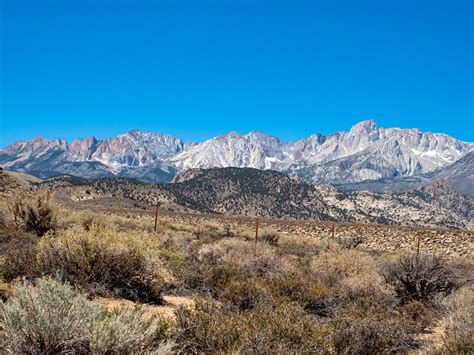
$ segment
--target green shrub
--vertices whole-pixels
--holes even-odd
[[[163,319],[152,317],[147,318],[144,312],[140,307],[133,308],[115,309],[112,313],[101,317],[94,323],[90,337],[90,351],[93,353],[113,353],[117,354],[124,353],[133,353],[159,349],[170,333],[170,326],[169,322]]]
[[[22,195],[20,196],[16,196],[10,203],[9,207],[14,223],[17,227],[21,228],[28,232],[35,232],[38,237],[44,236],[47,232],[57,230],[57,220],[56,211],[51,202],[43,195],[31,196]]]
[[[47,275],[57,275],[69,283],[87,288],[95,294],[122,297],[137,301],[161,303],[161,289],[163,284],[162,267],[159,259],[152,255],[153,243],[147,240],[145,235],[111,231],[98,227],[89,231],[78,228],[63,231],[54,236],[47,236],[43,238],[38,246],[37,262],[39,273]]]
[[[396,293],[402,304],[413,300],[424,301],[424,302],[432,300],[438,294],[446,295],[458,288],[462,284],[455,273],[441,257],[423,254],[417,255],[412,253],[411,255],[403,256],[396,260],[386,265],[383,271],[386,281],[394,286]]]
[[[35,286],[26,283],[16,287],[13,294],[6,303],[0,302],[0,328],[4,334],[2,347],[7,351],[14,353],[84,353],[88,352],[101,353],[143,352],[158,349],[165,339],[168,333],[168,325],[164,321],[152,318],[146,319],[142,310],[136,309],[127,309],[108,314],[105,308],[88,300],[84,295],[78,293],[69,286],[52,279],[39,279]]]
[[[32,285],[24,284],[17,287],[7,303],[0,303],[0,324],[5,334],[7,350],[12,352],[31,353],[55,353],[73,351],[84,351],[88,348],[86,342],[88,331],[95,318],[101,311],[100,307],[91,303],[84,296],[76,294],[73,289],[54,280],[44,279],[38,281],[36,288]]]

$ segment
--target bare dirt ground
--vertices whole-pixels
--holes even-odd
[[[175,319],[175,310],[181,306],[191,306],[194,302],[192,298],[188,297],[181,296],[165,295],[163,297],[164,303],[163,305],[159,305],[141,304],[140,306],[144,308],[146,316],[151,316],[157,314],[164,318]],[[105,306],[110,312],[116,309],[127,307],[132,308],[137,306],[137,303],[125,299],[119,298],[108,298],[101,297],[93,299],[94,301]]]

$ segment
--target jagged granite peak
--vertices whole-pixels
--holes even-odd
[[[96,150],[98,141],[95,137],[92,136],[88,138],[81,138],[74,140],[70,146],[70,151],[74,154],[81,156],[84,160],[88,160],[92,159],[92,156]]]
[[[232,167],[251,167],[259,169],[273,169],[272,162],[285,157],[282,151],[282,146],[278,138],[256,131],[243,135],[235,131],[231,132],[218,136],[197,145],[181,153],[170,159],[179,169],[184,170],[195,168]]]
[[[367,137],[368,140],[374,141],[379,139],[379,129],[375,120],[371,119],[370,120],[366,120],[354,125],[349,132],[347,136],[351,138],[355,137],[356,139],[363,138]]]
[[[140,131],[135,129],[112,138],[105,139],[99,143],[96,150],[92,155],[92,159],[113,167],[130,166],[142,166],[164,160],[182,151],[184,147],[184,143],[174,135]]]

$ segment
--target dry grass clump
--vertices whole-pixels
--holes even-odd
[[[5,302],[0,302],[0,328],[3,333],[0,348],[12,353],[117,353],[127,353],[158,350],[168,335],[169,325],[165,321],[155,318],[146,318],[140,309],[130,309],[118,310],[111,314],[107,313],[105,307],[94,303],[67,285],[62,284],[58,281],[46,278],[37,280],[37,285],[23,284],[16,287],[12,296]]]
[[[451,292],[459,287],[462,283],[458,276],[448,263],[444,261],[441,257],[422,254],[412,254],[401,257],[386,265],[383,272],[387,282],[394,286],[396,292],[401,303],[417,300],[425,302],[433,300],[436,295],[447,295]]]
[[[78,227],[59,232],[54,236],[45,236],[38,245],[37,262],[38,273],[49,275],[58,275],[61,279],[86,288],[99,295],[118,296],[133,300],[161,303],[161,289],[163,285],[163,272],[158,249],[147,234],[110,231],[99,227],[86,231]]]
[[[96,214],[83,212],[74,216],[76,221],[81,225],[84,230],[88,231],[98,226],[103,227],[107,226],[106,225],[103,216],[99,216]]]
[[[262,304],[250,310],[240,311],[209,301],[200,301],[192,308],[182,308],[177,311],[177,351],[195,353],[229,353],[233,352],[248,353],[320,353],[331,350],[330,337],[330,331],[327,326],[317,322],[298,307],[290,303]]]
[[[22,194],[14,197],[12,199],[9,203],[9,210],[14,224],[17,228],[21,228],[27,232],[34,232],[39,238],[48,232],[56,230],[58,226],[56,209],[46,196],[42,195],[26,195]]]
[[[334,314],[336,303],[336,293],[334,289],[321,283],[310,274],[296,270],[286,275],[278,275],[267,280],[274,297],[281,297],[296,302],[308,313],[320,317],[328,317]]]
[[[280,238],[280,234],[278,232],[270,230],[264,230],[260,237],[259,235],[259,240],[260,240],[273,246],[277,246]]]
[[[437,351],[442,354],[474,354],[474,291],[472,287],[465,287],[451,295],[443,302],[446,316],[441,321],[441,325],[444,329],[444,333],[442,339],[443,343],[441,348]]]
[[[82,211],[69,214],[68,218],[62,216],[66,221],[63,222],[69,226],[76,225],[82,226],[87,231],[95,226],[112,229],[116,231],[122,231],[120,232],[129,231],[133,232],[140,231],[146,231],[151,232],[153,229],[153,221],[149,216],[133,215],[123,216],[125,215],[109,214],[100,214],[87,211]]]
[[[210,294],[216,297],[222,294],[230,295],[230,291],[225,289],[229,286],[243,291],[238,282],[247,284],[276,275],[287,274],[293,267],[289,260],[283,255],[279,255],[272,247],[264,243],[257,244],[241,239],[232,238],[230,239],[221,239],[212,244],[197,245],[195,250],[191,252],[190,260],[179,276],[186,288],[202,291]]]
[[[288,272],[293,267],[288,259],[283,255],[278,254],[276,250],[267,244],[258,244],[256,245],[252,242],[241,240],[223,239],[214,244],[209,247],[209,253],[205,254],[204,258],[213,262],[221,264],[226,264],[240,273],[243,277],[252,276],[258,277],[274,275]]]
[[[388,304],[392,303],[394,295],[392,287],[386,284],[381,276],[378,272],[378,268],[374,259],[367,254],[353,250],[339,249],[325,250],[317,257],[314,258],[311,264],[311,270],[317,280],[328,287],[332,287],[337,290],[338,296],[348,300],[355,300],[359,298],[369,298],[374,299],[381,303]]]
[[[215,223],[206,222],[198,224],[193,228],[192,232],[193,236],[197,239],[205,239],[205,242],[212,242],[212,241],[227,237],[227,238],[235,236],[230,228],[226,226],[222,226]]]
[[[294,255],[300,258],[311,258],[319,254],[322,248],[321,241],[312,237],[304,236],[294,236],[280,235],[278,243],[278,248],[284,253],[288,255]]]

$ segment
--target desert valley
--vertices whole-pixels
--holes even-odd
[[[474,355],[474,1],[465,0],[361,0],[339,1],[317,0],[0,0],[0,354],[170,355],[175,354]]]

